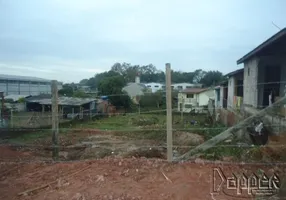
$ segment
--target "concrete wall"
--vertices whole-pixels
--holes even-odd
[[[244,81],[243,100],[243,104],[257,108],[258,104],[258,91],[257,87],[258,77],[258,59],[256,58],[254,58],[244,63]]]
[[[224,92],[224,86],[221,86],[220,89],[220,100],[221,108],[223,106],[223,102]]]
[[[228,96],[227,107],[229,108],[233,108],[233,99],[235,92],[234,93],[235,89],[235,80],[236,80],[234,76],[233,76],[229,78],[228,83]]]
[[[208,90],[203,92],[202,92],[198,94],[198,105],[200,106],[204,106],[208,105],[209,101],[210,98],[214,99],[215,95],[214,97],[214,90]]]
[[[17,112],[27,111],[26,110],[26,104],[24,103],[5,103],[5,106],[10,109],[12,109]]]
[[[221,97],[222,99],[221,94],[221,87],[219,88],[214,91],[215,93],[215,107],[217,108],[221,108],[222,106],[222,104]],[[220,92],[220,95],[218,99],[218,96],[218,92]]]

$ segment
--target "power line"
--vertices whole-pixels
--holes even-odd
[[[272,24],[277,28],[280,30],[282,29],[278,26],[272,21]]]

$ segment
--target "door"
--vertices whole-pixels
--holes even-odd
[[[269,96],[272,90],[274,92],[274,96],[276,97],[279,96],[280,90],[281,71],[281,66],[277,66],[265,66],[264,82],[263,99],[263,106],[265,107],[269,105]]]

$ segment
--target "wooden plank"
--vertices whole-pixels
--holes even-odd
[[[177,158],[176,160],[186,160],[190,159],[193,155],[199,152],[201,152],[213,147],[220,142],[225,140],[229,138],[230,136],[234,134],[238,131],[246,127],[250,124],[251,124],[254,119],[263,117],[265,115],[270,112],[274,109],[274,107],[280,106],[286,103],[286,97],[283,97],[283,98],[276,102],[270,106],[258,112],[258,113],[247,118],[234,126],[230,127],[230,128],[209,140],[200,145],[189,151],[183,155]]]

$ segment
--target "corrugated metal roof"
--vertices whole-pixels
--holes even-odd
[[[4,74],[0,74],[0,80],[10,80],[29,81],[44,82],[51,82],[51,80],[49,80],[41,78],[34,77],[24,76],[8,75]]]
[[[39,102],[39,100],[46,99],[50,99],[52,97],[51,94],[41,94],[36,96],[32,96],[28,98],[27,97],[27,102]]]
[[[91,102],[96,101],[96,99],[94,98],[81,98],[65,97],[60,97],[58,98],[59,102],[58,100],[58,105],[62,105],[77,106],[83,105]],[[38,103],[44,105],[51,105],[52,103],[51,99],[41,99],[43,100],[39,100]]]

